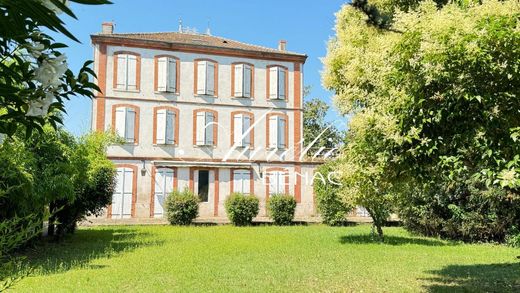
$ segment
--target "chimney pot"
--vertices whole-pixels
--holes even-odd
[[[280,40],[279,43],[278,50],[282,51],[286,51],[287,41],[285,40]]]
[[[103,22],[102,25],[102,34],[112,34],[113,32],[114,27],[114,23],[112,22]]]

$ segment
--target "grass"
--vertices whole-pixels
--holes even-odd
[[[387,242],[382,244],[372,240],[369,225],[349,227],[331,227],[313,225],[284,227],[267,226],[249,227],[215,226],[179,227],[163,226],[125,226],[82,229],[63,243],[48,243],[28,252],[27,263],[33,270],[29,276],[14,284],[12,290],[18,292],[120,292],[125,291],[136,292],[209,291],[216,292],[247,291],[251,292],[272,291],[308,292],[312,291],[415,292],[419,291],[442,292],[452,291],[471,292],[507,292],[520,290],[520,250],[497,245],[470,245],[412,236],[399,227],[386,228]]]

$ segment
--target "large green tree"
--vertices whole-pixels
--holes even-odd
[[[520,181],[520,114],[520,30],[520,5],[518,1],[461,1],[445,4],[441,1],[409,1],[375,0],[369,3],[357,1],[352,5],[346,5],[337,13],[336,36],[330,43],[325,63],[324,85],[336,92],[335,103],[342,112],[352,114],[345,158],[342,168],[345,181],[349,183],[344,195],[353,198],[360,204],[372,204],[380,209],[383,217],[395,203],[405,221],[414,218],[422,219],[412,223],[420,232],[470,240],[502,240],[508,227],[519,224],[520,214],[518,210]],[[433,219],[436,223],[434,227],[425,225]]]

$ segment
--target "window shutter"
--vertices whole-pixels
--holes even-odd
[[[235,74],[234,87],[234,96],[237,97],[241,97],[244,95],[243,88],[243,79],[244,65],[242,64],[239,64],[235,65],[235,71],[234,76]]]
[[[175,119],[175,112],[169,110],[167,111],[166,112],[166,126],[165,128],[166,132],[165,136],[166,140],[166,144],[174,144],[175,142]]]
[[[283,118],[279,117],[278,122],[279,120],[278,127],[278,140],[279,148],[286,148],[286,139],[287,141],[286,132],[286,124],[287,122],[285,118]]]
[[[207,65],[207,61],[198,61],[197,70],[197,94],[201,94],[202,95],[206,94],[206,84],[207,68],[206,70]]]
[[[116,88],[119,89],[126,89],[127,81],[127,55],[125,54],[118,54],[117,57],[117,66],[116,71],[117,69],[117,75]]]
[[[207,86],[206,94],[209,95],[215,95],[215,64],[212,62],[207,62],[206,86]]]
[[[157,90],[163,92],[167,90],[167,77],[168,79],[167,68],[168,64],[167,63],[167,57],[159,57],[157,63],[158,68],[157,71],[158,75],[157,86]]]
[[[177,90],[176,85],[177,87],[177,60],[173,58],[168,58],[168,70],[167,87],[167,91],[170,92],[176,92]]]
[[[206,125],[205,118],[205,112],[197,112],[196,117],[196,145],[204,145],[205,143],[205,123]]]
[[[250,137],[251,132],[250,130],[251,124],[251,120],[250,116],[246,115],[244,115],[243,122],[243,129],[242,133],[247,133],[243,139],[243,142],[244,146],[250,146],[251,144],[251,135]]]
[[[277,174],[277,193],[285,193],[285,178],[286,174],[280,171],[278,171]]]
[[[286,98],[285,94],[286,88],[286,82],[285,84],[286,76],[286,71],[282,68],[277,68],[279,69],[278,72],[278,98],[280,99],[284,99]]]
[[[251,96],[252,78],[252,70],[251,66],[247,65],[244,65],[244,69],[243,80],[244,80],[243,85],[244,83],[243,92],[244,92],[243,96],[246,97],[250,98],[252,95]]]
[[[240,147],[243,146],[243,142],[242,138],[243,132],[243,115],[241,114],[237,114],[235,115],[234,116],[234,143],[235,145]]]
[[[115,116],[115,126],[114,124],[115,130],[117,135],[123,138],[125,138],[125,134],[126,118],[125,119],[126,113],[126,108],[122,107],[118,108],[116,108]]]
[[[243,170],[242,173],[242,192],[245,194],[250,194],[250,171]]]
[[[166,133],[166,113],[167,111],[163,109],[157,111],[156,122],[157,123],[156,128],[156,143],[159,144],[165,144],[166,139],[165,135]]]
[[[277,99],[278,97],[277,92],[278,94],[278,67],[271,67],[269,70],[270,87],[269,90],[270,91],[269,96],[270,99]]]
[[[124,168],[124,177],[123,182],[124,180],[123,202],[123,206],[122,204],[123,211],[122,216],[126,218],[131,216],[132,199],[133,175],[133,170],[129,168]]]
[[[206,112],[205,114],[206,119],[205,124],[205,144],[208,145],[212,145],[215,143],[213,139],[213,134],[214,126],[213,121],[214,123],[214,114],[210,112]]]
[[[128,57],[127,62],[127,89],[130,90],[136,90],[137,88],[137,57],[133,55],[127,55]]]
[[[134,131],[135,130],[135,126],[136,112],[131,108],[126,108],[126,115],[125,136],[125,140],[128,142],[135,142]]]
[[[268,174],[269,178],[269,194],[272,195],[277,193],[278,182],[277,179],[277,172],[273,172]]]
[[[271,116],[269,119],[269,148],[277,148],[278,146],[278,126],[277,124],[278,116]]]
[[[242,180],[240,170],[234,170],[233,173],[233,191],[237,193],[241,193],[242,191]]]

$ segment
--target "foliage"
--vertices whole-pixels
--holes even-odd
[[[92,98],[95,90],[100,89],[88,79],[95,76],[94,71],[89,67],[93,61],[86,61],[76,77],[68,67],[66,56],[59,51],[67,45],[55,42],[53,38],[42,31],[51,31],[63,34],[75,41],[79,41],[65,28],[63,21],[57,16],[62,12],[71,17],[76,18],[74,14],[68,7],[69,1],[61,0],[28,0],[24,1],[10,0],[0,1],[0,132],[12,136],[21,126],[29,134],[35,129],[43,131],[44,124],[48,123],[56,128],[58,124],[62,123],[60,112],[65,112],[64,101],[69,100],[71,96],[81,95]],[[107,4],[111,2],[104,0],[70,0],[82,4]]]
[[[505,242],[510,246],[520,248],[520,230],[515,226],[513,226],[508,233],[505,240],[507,240]]]
[[[329,149],[338,147],[343,142],[343,134],[339,131],[334,123],[326,123],[325,119],[329,106],[322,100],[315,98],[305,102],[303,107],[304,111],[303,116],[304,140],[307,145],[311,145],[311,149],[316,151],[322,147],[328,148]]]
[[[376,25],[367,25],[367,15],[356,7],[344,6],[337,16],[336,37],[329,46],[324,77],[324,84],[336,93],[335,103],[342,112],[353,114],[350,124],[349,142],[341,168],[347,183],[347,197],[354,196],[376,204],[384,204],[381,214],[385,215],[393,203],[397,203],[401,218],[423,232],[436,227],[431,233],[459,239],[503,239],[508,227],[498,228],[491,223],[519,223],[518,214],[511,208],[504,213],[496,212],[494,207],[504,204],[504,195],[513,201],[518,197],[520,184],[519,165],[520,147],[518,143],[520,78],[519,22],[520,8],[518,1],[462,1],[445,4],[430,1],[418,1],[412,5],[388,0],[371,3],[382,13],[389,13],[391,20],[388,29],[381,29]],[[481,207],[481,215],[471,213],[470,208]],[[462,224],[464,228],[454,228],[455,223]],[[420,220],[410,218],[421,214]],[[499,229],[491,232],[487,229]]]
[[[239,193],[233,193],[226,199],[225,204],[226,211],[229,219],[235,226],[244,226],[251,225],[254,217],[256,217],[259,211],[259,200],[256,196],[252,195],[247,195]]]
[[[296,201],[293,196],[284,194],[276,194],[269,197],[268,208],[269,214],[272,219],[276,225],[290,225],[294,217],[296,206]]]
[[[341,182],[337,182],[337,176],[333,176],[337,170],[339,165],[337,161],[330,161],[317,168],[313,187],[316,197],[316,202],[317,208],[321,216],[322,220],[325,224],[333,226],[342,224],[346,221],[346,217],[353,208],[352,204],[346,202],[342,196],[341,191],[342,189]]]
[[[198,216],[198,209],[199,199],[194,193],[187,189],[181,191],[174,191],[167,197],[165,205],[166,207],[166,212],[168,220],[172,225],[190,225],[194,219]]]

